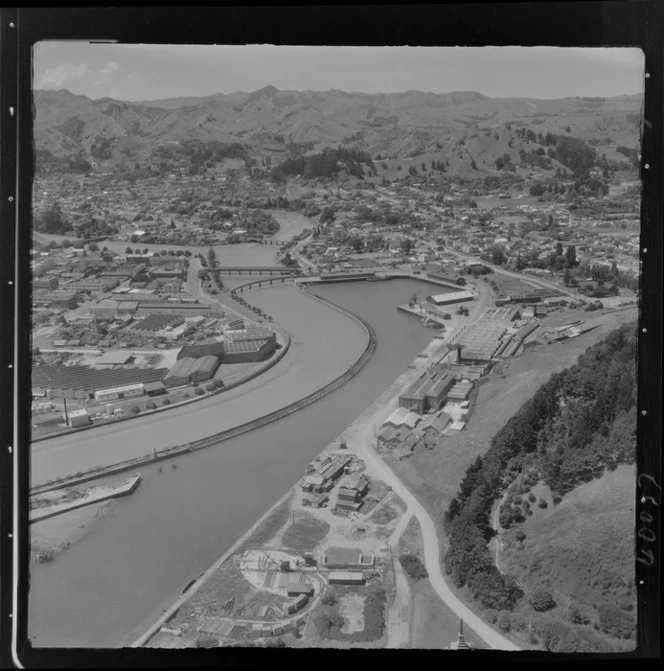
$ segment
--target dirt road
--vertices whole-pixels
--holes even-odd
[[[388,541],[395,572],[396,592],[395,597],[388,611],[386,620],[387,638],[386,648],[392,649],[407,647],[410,640],[410,623],[412,608],[412,602],[409,584],[399,560],[399,541],[412,517],[412,513],[408,508],[400,520]]]

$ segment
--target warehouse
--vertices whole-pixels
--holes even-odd
[[[95,360],[95,366],[112,368],[118,365],[125,365],[133,362],[134,358],[133,352],[125,350],[112,350],[107,352]]]
[[[192,382],[200,382],[210,379],[216,371],[219,365],[219,358],[208,355],[199,358],[187,357],[178,359],[174,365],[163,379],[163,382],[166,387],[173,387],[186,385]]]
[[[467,400],[473,386],[471,382],[466,381],[464,382],[458,382],[450,391],[447,397],[448,401],[457,402],[461,402]]]
[[[188,357],[189,358],[197,358],[209,355],[223,359],[225,352],[223,342],[216,342],[207,344],[184,346],[177,355],[177,359]]]
[[[94,393],[94,397],[96,401],[101,403],[126,398],[141,396],[145,393],[144,386],[141,382],[136,384],[121,386],[107,389],[99,390]]]
[[[216,356],[207,355],[196,359],[195,358],[190,375],[191,382],[200,382],[205,381],[213,377],[214,374],[219,366],[219,360]]]
[[[474,294],[469,291],[458,291],[447,293],[434,295],[427,297],[426,301],[435,305],[445,305],[468,301],[474,299]]]
[[[359,585],[364,585],[365,582],[364,575],[361,571],[357,572],[343,571],[333,571],[329,573],[329,583],[332,584]]]
[[[400,408],[411,410],[421,413],[423,413],[430,409],[438,409],[444,401],[447,391],[451,388],[454,383],[454,378],[447,372],[432,371],[432,372],[427,371],[420,376],[399,398],[399,404]]]
[[[460,354],[460,362],[466,364],[488,364],[500,346],[502,337],[507,329],[503,322],[492,320],[483,320],[472,325],[465,327],[455,339],[461,345]]]
[[[256,362],[266,360],[276,348],[276,340],[272,338],[267,340],[232,341],[224,343],[224,356],[223,358],[225,363],[239,363]]]
[[[162,395],[167,393],[165,385],[160,381],[156,381],[152,382],[144,383],[144,390],[147,395],[151,397]]]
[[[329,549],[324,555],[322,561],[322,566],[331,569],[358,568],[365,568],[373,566],[375,562],[375,557],[373,554],[365,555],[359,550],[345,547],[334,547]]]
[[[412,430],[416,425],[420,419],[417,414],[411,412],[405,408],[401,407],[393,411],[384,422],[383,426],[390,426],[396,428],[404,427]]]
[[[275,332],[265,328],[259,327],[251,327],[240,330],[226,332],[226,342],[261,342],[267,340],[274,340],[276,343],[276,336]]]
[[[93,399],[96,391],[105,390],[128,385],[156,381],[162,379],[168,370],[164,368],[154,369],[128,369],[100,370],[78,365],[69,366],[59,365],[43,365],[33,367],[32,374],[32,381],[33,393],[38,394],[48,392],[51,397],[64,398]]]

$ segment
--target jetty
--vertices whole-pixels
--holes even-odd
[[[141,482],[141,475],[137,474],[118,484],[108,484],[90,488],[83,494],[75,498],[51,504],[48,503],[48,499],[41,499],[46,501],[46,505],[31,509],[29,516],[29,523],[46,519],[89,505],[101,502],[105,500],[129,495],[133,493]],[[34,503],[40,499],[33,499]]]

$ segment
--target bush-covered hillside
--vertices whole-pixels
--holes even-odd
[[[485,609],[510,611],[534,595],[525,594],[513,578],[498,571],[487,544],[494,534],[491,522],[491,511],[495,502],[516,479],[524,495],[540,481],[547,485],[556,503],[578,486],[601,476],[605,469],[613,470],[620,464],[632,463],[635,458],[636,436],[636,356],[637,338],[635,324],[622,327],[583,354],[576,365],[552,376],[494,437],[489,451],[470,466],[446,514],[445,524],[449,539],[449,549],[445,558],[446,569],[457,586],[465,586]],[[501,526],[506,527],[522,522],[532,514],[534,505],[549,505],[533,496],[515,496],[511,493],[500,515]],[[546,600],[535,600],[539,607]]]

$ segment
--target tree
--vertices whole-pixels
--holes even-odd
[[[571,245],[567,247],[565,257],[566,255],[566,260],[568,268],[571,268],[577,265],[576,250],[575,245]]]
[[[133,254],[133,252],[132,248],[128,246],[125,250],[125,254],[129,255]]]
[[[47,209],[42,214],[38,219],[36,223],[36,229],[40,232],[48,234],[57,234],[68,229],[70,225],[64,215],[59,201],[53,201]]]
[[[92,252],[98,251],[99,248],[96,242],[90,242],[88,246],[88,250]],[[65,241],[63,239],[63,247]]]
[[[556,604],[551,594],[547,591],[543,589],[538,589],[529,597],[529,602],[536,612],[543,612],[554,608]]]

